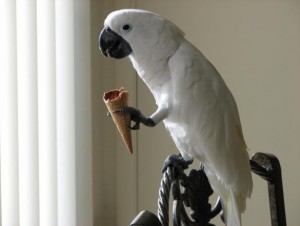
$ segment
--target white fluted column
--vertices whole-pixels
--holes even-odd
[[[19,225],[19,194],[18,190],[19,186],[18,175],[18,127],[17,80],[17,70],[16,66],[17,62],[16,35],[16,4],[15,0],[8,1],[2,0],[0,2],[0,91],[1,131],[0,143],[1,147],[1,200],[2,222],[2,226],[14,226]]]
[[[57,156],[56,133],[56,65],[55,58],[56,54],[55,47],[55,5],[53,0],[39,0],[37,3],[37,47],[38,59],[38,111],[39,115],[38,119],[39,129],[39,165],[40,211],[40,226],[52,226],[57,225]]]

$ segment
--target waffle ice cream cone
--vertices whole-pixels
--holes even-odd
[[[132,151],[133,153],[132,144],[131,131],[129,127],[131,122],[129,114],[119,113],[121,112],[115,112],[115,111],[125,107],[128,107],[128,91],[126,91],[122,86],[122,88],[109,91],[104,93],[103,97],[103,101],[104,101],[113,120],[127,148],[132,155]]]

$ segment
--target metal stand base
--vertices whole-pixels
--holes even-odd
[[[176,168],[170,165],[167,170],[164,172],[159,191],[158,208],[158,216],[148,211],[142,211],[132,222],[130,226],[169,226],[169,204],[170,194],[172,194],[173,200],[173,211],[172,218],[173,226],[181,226],[182,224],[186,226],[214,226],[209,223],[211,219],[217,216],[222,210],[221,203],[219,199],[212,209],[208,198],[214,193],[209,183],[203,168],[202,167],[198,170],[191,170],[187,176],[184,172],[184,169]],[[258,175],[268,182],[269,204],[270,202],[271,224],[273,226],[286,226],[286,220],[285,211],[283,190],[280,164],[277,158],[272,154],[260,153],[255,153],[250,161],[252,172]],[[189,207],[191,211],[188,215],[187,213],[185,207]]]

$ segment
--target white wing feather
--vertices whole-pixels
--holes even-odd
[[[225,210],[232,219],[227,220],[228,225],[240,225],[240,213],[245,210],[245,199],[251,195],[252,189],[252,180],[248,155],[246,146],[243,135],[237,107],[233,97],[220,75],[205,57],[195,48],[189,42],[183,42],[178,50],[169,61],[170,72],[173,84],[173,108],[169,116],[165,121],[165,125],[169,130],[176,144],[183,156],[189,156],[199,159],[204,165],[208,176],[212,185],[213,189],[221,195],[223,202],[226,202]],[[229,221],[236,222],[229,224]],[[227,210],[228,207],[233,210]]]

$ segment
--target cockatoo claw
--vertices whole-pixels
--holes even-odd
[[[192,164],[193,160],[184,160],[184,158],[180,155],[182,154],[177,155],[173,154],[174,155],[169,155],[165,161],[164,162],[163,168],[162,170],[163,174],[167,169],[169,167],[174,167],[176,170],[181,171],[182,171],[188,168],[189,165]]]
[[[121,108],[114,111],[114,113],[116,112],[120,113],[129,114],[132,121],[136,123],[132,126],[130,124],[129,128],[133,130],[138,130],[140,127],[140,123],[141,123],[149,127],[151,127],[155,126],[155,125],[154,121],[150,118],[145,117],[141,112],[141,111],[135,108],[131,107],[123,107],[125,108]]]

